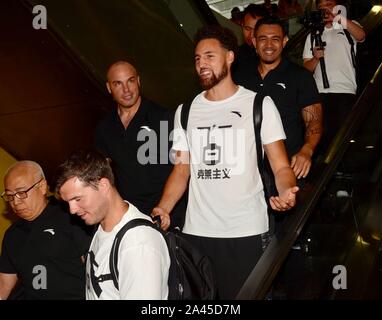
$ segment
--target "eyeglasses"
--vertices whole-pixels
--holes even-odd
[[[16,197],[19,199],[26,199],[28,196],[28,192],[32,189],[45,178],[41,178],[38,182],[34,183],[31,187],[26,190],[22,191],[19,191],[13,194],[5,194],[5,192],[2,192],[4,193],[0,196],[7,202],[11,202],[14,201],[14,197]]]

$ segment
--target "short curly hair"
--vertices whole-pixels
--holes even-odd
[[[238,51],[238,42],[236,37],[234,33],[230,29],[226,28],[216,25],[206,25],[198,30],[194,38],[195,47],[201,41],[207,39],[215,39],[219,41],[222,47],[230,51],[234,51],[235,57]]]

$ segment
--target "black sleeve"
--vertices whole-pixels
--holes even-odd
[[[4,237],[2,245],[2,249],[0,259],[0,272],[10,274],[17,274],[17,270],[15,268],[11,258],[10,252],[11,248],[9,248],[9,244],[10,242],[8,240],[7,231]]]
[[[299,84],[298,93],[297,97],[298,101],[297,100],[298,105],[301,109],[313,104],[320,103],[320,98],[319,94],[315,80],[310,72],[306,70],[301,70],[301,74],[299,78],[298,76]]]
[[[88,251],[94,232],[95,228],[94,226],[86,226],[81,219],[75,216],[71,216],[72,237],[77,248],[78,248],[80,256],[81,255],[85,255]]]

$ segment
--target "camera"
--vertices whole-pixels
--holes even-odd
[[[322,10],[314,10],[305,12],[304,16],[302,20],[302,24],[307,28],[315,30],[323,29],[325,25],[325,20],[324,22],[325,16],[325,10],[321,9]]]

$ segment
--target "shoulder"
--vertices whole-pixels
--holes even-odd
[[[141,225],[143,226],[138,226],[131,229],[126,232],[125,238],[127,238],[125,246],[131,247],[129,246],[145,245],[156,246],[156,243],[163,237],[161,233],[153,227],[149,226]],[[135,219],[143,219],[152,222],[151,218],[145,214],[141,212],[133,205],[129,202],[129,208],[124,220],[126,220],[126,223]]]
[[[255,92],[246,88],[242,86],[239,86],[239,89],[238,96],[243,97],[254,98],[256,94]]]
[[[313,73],[312,73],[302,66],[288,60],[288,71],[289,73],[293,78],[295,82],[297,79],[297,83],[306,84],[306,82],[304,82],[308,79],[314,80]]]
[[[150,115],[154,115],[158,117],[160,117],[164,116],[168,114],[169,110],[162,106],[146,98],[142,97],[142,99],[141,106],[146,109],[149,113]]]
[[[65,228],[70,228],[74,226],[84,224],[76,215],[72,215],[69,213],[69,209],[66,203],[57,200],[53,197],[50,197],[49,203],[43,212],[47,220],[53,221],[57,223],[60,227]]]
[[[95,130],[98,132],[102,131],[106,128],[112,126],[114,118],[115,118],[116,110],[114,107],[113,109],[108,111],[105,115],[98,123]]]

